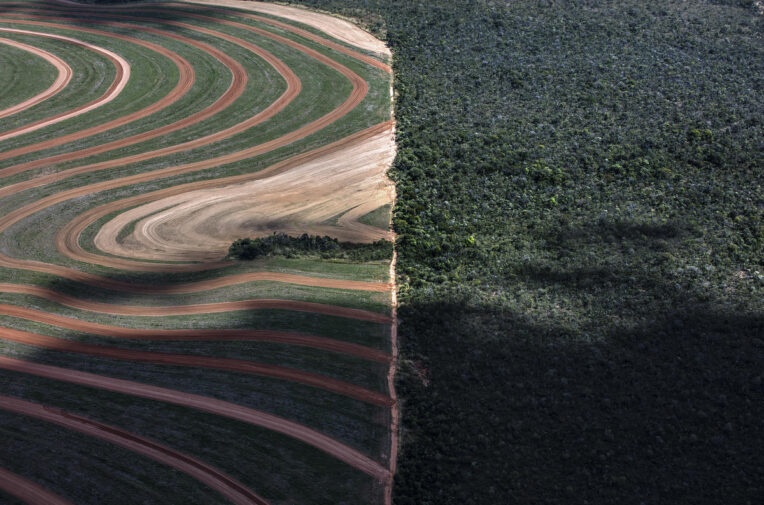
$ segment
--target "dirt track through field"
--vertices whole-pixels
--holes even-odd
[[[71,80],[72,76],[72,69],[66,62],[54,54],[44,50],[16,41],[4,38],[0,38],[0,44],[11,46],[20,49],[43,59],[53,66],[56,70],[57,74],[52,84],[45,90],[31,97],[4,109],[0,110],[0,119],[13,115],[28,109],[54,96],[66,87]]]
[[[26,30],[33,27],[81,33],[137,46],[175,65],[178,79],[171,90],[148,105],[117,117],[114,113],[82,122],[83,128],[0,152],[3,161],[61,146],[64,152],[28,160],[0,169],[0,179],[43,168],[42,173],[0,188],[0,199],[84,174],[102,172],[94,182],[29,200],[1,217],[0,234],[15,234],[25,220],[69,201],[91,199],[99,193],[240,162],[285,147],[329,127],[359,107],[370,92],[367,80],[336,59],[335,53],[382,72],[391,73],[388,63],[294,25],[267,17],[222,8],[175,4],[103,7],[50,5],[43,12],[34,4],[6,3],[0,21],[21,26],[1,30],[52,38],[98,52],[116,67],[114,82],[102,96],[76,108],[1,134],[1,142],[87,113],[116,99],[131,80],[130,64],[116,53],[75,38]],[[391,121],[385,121],[254,172],[182,184],[120,198],[90,208],[61,227],[53,242],[57,250],[75,261],[121,271],[172,274],[213,271],[233,264],[223,259],[229,242],[242,235],[275,231],[325,233],[345,240],[368,241],[392,237],[391,232],[360,223],[362,216],[393,202],[394,190],[384,175],[395,153]],[[311,428],[262,412],[203,396],[0,356],[1,368],[189,407],[253,424],[302,441],[370,475],[390,489],[390,462],[386,454],[379,455],[385,465]],[[274,119],[301,94],[303,83],[285,63],[270,52],[245,39],[244,32],[266,38],[338,73],[350,83],[350,92],[336,108],[273,139],[203,159],[121,176],[105,172],[224,141]],[[238,359],[137,350],[53,337],[0,326],[0,338],[52,351],[163,365],[213,369],[266,376],[319,388],[381,407],[394,407],[394,398],[341,380],[288,367]],[[0,304],[0,315],[115,339],[198,341],[252,340],[306,346],[388,364],[394,359],[385,352],[350,342],[292,332],[251,329],[141,329],[99,324],[9,304]],[[333,289],[389,293],[393,284],[264,271],[228,274],[194,282],[146,283],[117,279],[67,266],[16,257],[1,249],[0,267],[42,273],[99,288],[138,295],[168,295],[201,292],[249,282],[265,281]],[[0,293],[30,295],[81,311],[144,318],[259,310],[286,310],[393,325],[390,315],[327,304],[280,299],[251,299],[189,305],[133,305],[89,300],[47,287],[0,281]],[[156,149],[125,156],[118,153],[123,149],[182,130],[232,109],[248,88],[248,71],[235,59],[213,45],[193,39],[195,32],[234,44],[270,65],[285,83],[285,90],[274,101],[235,124]],[[193,64],[160,44],[122,33],[141,32],[180,43],[205,53],[229,70],[230,85],[205,108],[145,131],[85,147],[70,148],[66,145],[155,116],[187,96],[197,80]],[[108,440],[189,473],[237,503],[267,503],[249,490],[242,490],[202,462],[191,463],[177,453],[115,427],[92,429],[99,423],[45,408],[47,420],[103,439],[102,430],[116,435]],[[389,59],[390,53],[379,42],[346,22],[301,10],[281,8],[282,18],[304,22],[342,41]],[[0,118],[37,105],[64,89],[72,72],[61,59],[55,60],[58,78],[46,91],[0,112]],[[111,213],[115,215],[97,233],[94,243],[99,253],[84,249],[80,242],[84,229]],[[0,396],[0,408],[25,410],[25,415],[41,418],[39,409]],[[80,160],[112,151],[111,159],[75,165]],[[237,36],[210,28],[211,23],[237,30]],[[24,47],[17,46],[54,63],[32,46]],[[123,241],[121,233],[135,222],[135,228]],[[76,163],[72,168],[55,171],[60,163]],[[152,28],[140,24],[153,12]],[[317,43],[329,50],[325,53],[310,46]],[[262,5],[265,14],[279,14]]]

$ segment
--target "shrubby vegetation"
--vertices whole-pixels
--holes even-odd
[[[240,260],[252,260],[260,257],[271,256],[299,257],[310,256],[319,256],[326,259],[335,258],[341,258],[356,261],[365,261],[388,260],[392,257],[393,249],[393,243],[383,239],[370,243],[363,243],[341,242],[334,238],[327,236],[318,236],[303,234],[298,237],[293,237],[283,233],[275,233],[269,236],[258,238],[245,238],[236,240],[229,248],[228,257]]]
[[[394,497],[398,505],[533,503],[757,503],[764,492],[763,440],[764,301],[764,24],[752,1],[687,0],[526,0],[498,1],[303,0],[299,3],[351,14],[361,7],[384,18],[386,36],[395,54],[399,154],[393,171],[399,198],[393,215],[399,242],[401,370],[398,389],[403,401],[403,443]]]

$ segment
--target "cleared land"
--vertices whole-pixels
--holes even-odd
[[[99,7],[61,3],[0,2],[0,63],[14,69],[14,77],[0,83],[13,96],[0,102],[0,317],[0,409],[9,420],[3,434],[13,441],[0,450],[0,491],[30,503],[115,503],[131,489],[146,503],[389,503],[394,454],[395,396],[390,377],[395,353],[389,262],[354,263],[307,258],[284,258],[242,263],[225,260],[228,245],[237,238],[281,232],[324,234],[365,243],[389,237],[389,210],[395,192],[385,173],[395,154],[390,107],[390,54],[382,43],[345,21],[301,10],[246,3],[246,13],[223,5],[170,4]],[[71,487],[53,453],[59,445],[79,453],[72,461],[88,482],[88,489]],[[161,485],[145,480],[150,468],[171,467],[196,484]],[[28,75],[5,62],[22,53],[38,61]],[[13,78],[41,81],[24,94]],[[29,435],[47,424],[58,436]],[[119,447],[119,460],[108,457],[103,444]],[[34,453],[37,466],[24,463]]]

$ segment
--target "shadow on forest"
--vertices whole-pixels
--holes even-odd
[[[620,249],[630,236],[642,242],[633,261],[615,269],[581,261],[569,268],[530,264],[517,269],[513,284],[554,289],[570,298],[593,297],[590,310],[575,308],[586,322],[579,325],[544,321],[570,321],[552,316],[543,321],[498,303],[416,301],[400,308],[401,353],[410,360],[403,363],[398,392],[408,401],[403,407],[404,440],[416,440],[419,456],[401,458],[401,476],[396,485],[397,504],[409,505],[422,481],[431,489],[444,489],[441,503],[699,503],[747,503],[764,492],[764,465],[761,454],[764,432],[764,311],[734,311],[725,303],[689,290],[677,290],[671,282],[635,265],[661,252],[653,241],[683,237],[680,228],[606,223],[561,234],[553,247],[577,251],[601,247],[601,239],[614,233],[613,248]],[[470,490],[483,489],[480,495],[451,496],[452,482],[471,480]],[[406,480],[408,475],[418,475],[419,482]]]

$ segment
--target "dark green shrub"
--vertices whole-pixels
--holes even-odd
[[[298,237],[293,237],[283,233],[275,233],[267,237],[238,239],[229,248],[228,258],[240,260],[252,260],[260,257],[271,256],[299,257],[316,256],[328,259],[346,259],[354,261],[365,261],[388,260],[392,257],[393,249],[393,243],[383,239],[370,243],[341,242],[334,238],[327,236],[318,236],[303,234]]]

